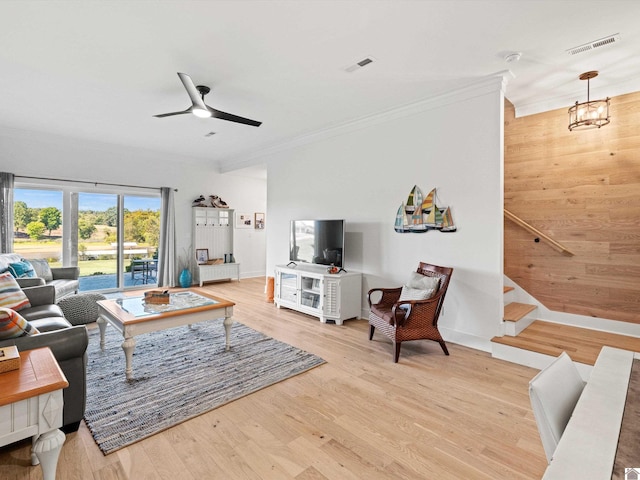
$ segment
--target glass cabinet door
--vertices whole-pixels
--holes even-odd
[[[320,309],[322,308],[322,279],[308,276],[301,275],[301,297],[300,299],[301,305],[313,308]]]
[[[280,299],[286,302],[297,303],[297,275],[293,274],[284,273],[280,273],[280,280],[279,285],[280,293]]]

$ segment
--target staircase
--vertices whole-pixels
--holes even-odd
[[[529,326],[536,319],[529,314],[537,309],[536,305],[521,303],[513,301],[509,301],[505,305],[503,318],[505,329],[504,334],[510,336],[516,336]],[[511,295],[509,294],[515,290],[513,286],[503,286],[503,292],[505,295],[505,300],[506,302]]]
[[[577,327],[534,319],[537,306],[518,302],[508,302],[504,309],[505,336],[495,337],[491,340],[493,357],[540,369],[546,366],[555,357],[566,351],[575,363],[583,378],[587,378],[602,347],[607,346],[640,352],[640,338],[597,330]],[[503,287],[506,301],[514,287]]]
[[[574,325],[583,324],[592,328],[583,328],[565,324],[566,317],[555,314],[542,307],[541,315],[549,315],[553,322],[535,319],[538,306],[509,300],[512,296],[522,301],[538,302],[523,290],[506,285],[503,289],[505,300],[503,320],[503,336],[494,337],[491,341],[493,357],[541,369],[548,365],[551,360],[566,351],[574,362],[583,378],[587,379],[593,365],[603,346],[609,346],[622,349],[640,352],[640,329],[616,326],[619,333],[612,333],[605,331],[611,327],[603,322],[593,322],[591,318],[566,321]],[[535,241],[542,240],[564,255],[573,256],[573,252],[504,208],[504,218],[513,222],[535,236]]]
[[[505,323],[505,335],[512,336],[516,336],[536,320],[529,314],[538,308],[534,305],[515,302],[511,302],[505,306],[503,319]]]

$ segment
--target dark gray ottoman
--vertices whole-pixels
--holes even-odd
[[[73,325],[81,325],[97,321],[99,312],[98,308],[97,301],[107,299],[104,295],[97,293],[91,293],[87,292],[67,296],[59,300],[57,304],[63,312],[66,319]]]

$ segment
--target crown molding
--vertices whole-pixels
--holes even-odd
[[[504,94],[508,81],[514,76],[510,71],[505,70],[479,79],[473,79],[464,85],[452,90],[408,104],[392,108],[313,132],[307,133],[286,141],[268,146],[247,154],[228,158],[219,162],[220,172],[225,173],[244,168],[263,162],[265,157],[306,145],[349,133],[366,128],[449,105],[462,102],[485,95],[498,92]]]

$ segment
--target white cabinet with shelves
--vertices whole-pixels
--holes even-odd
[[[240,281],[239,270],[239,263],[225,263],[217,265],[198,265],[197,268],[196,282],[198,282],[202,287],[204,282],[230,279],[234,278]]]
[[[284,307],[296,310],[319,318],[321,322],[326,323],[329,319],[339,325],[346,319],[359,317],[361,309],[361,274],[353,272],[341,272],[337,274],[328,274],[326,268],[312,265],[297,265],[295,266],[277,266],[275,270],[275,285],[274,300],[278,308]]]
[[[233,253],[233,210],[207,207],[193,207],[193,241],[194,249],[207,249],[209,259],[228,259]],[[239,262],[229,262],[216,265],[195,265],[195,280],[201,287],[204,282],[235,278],[239,280]]]

